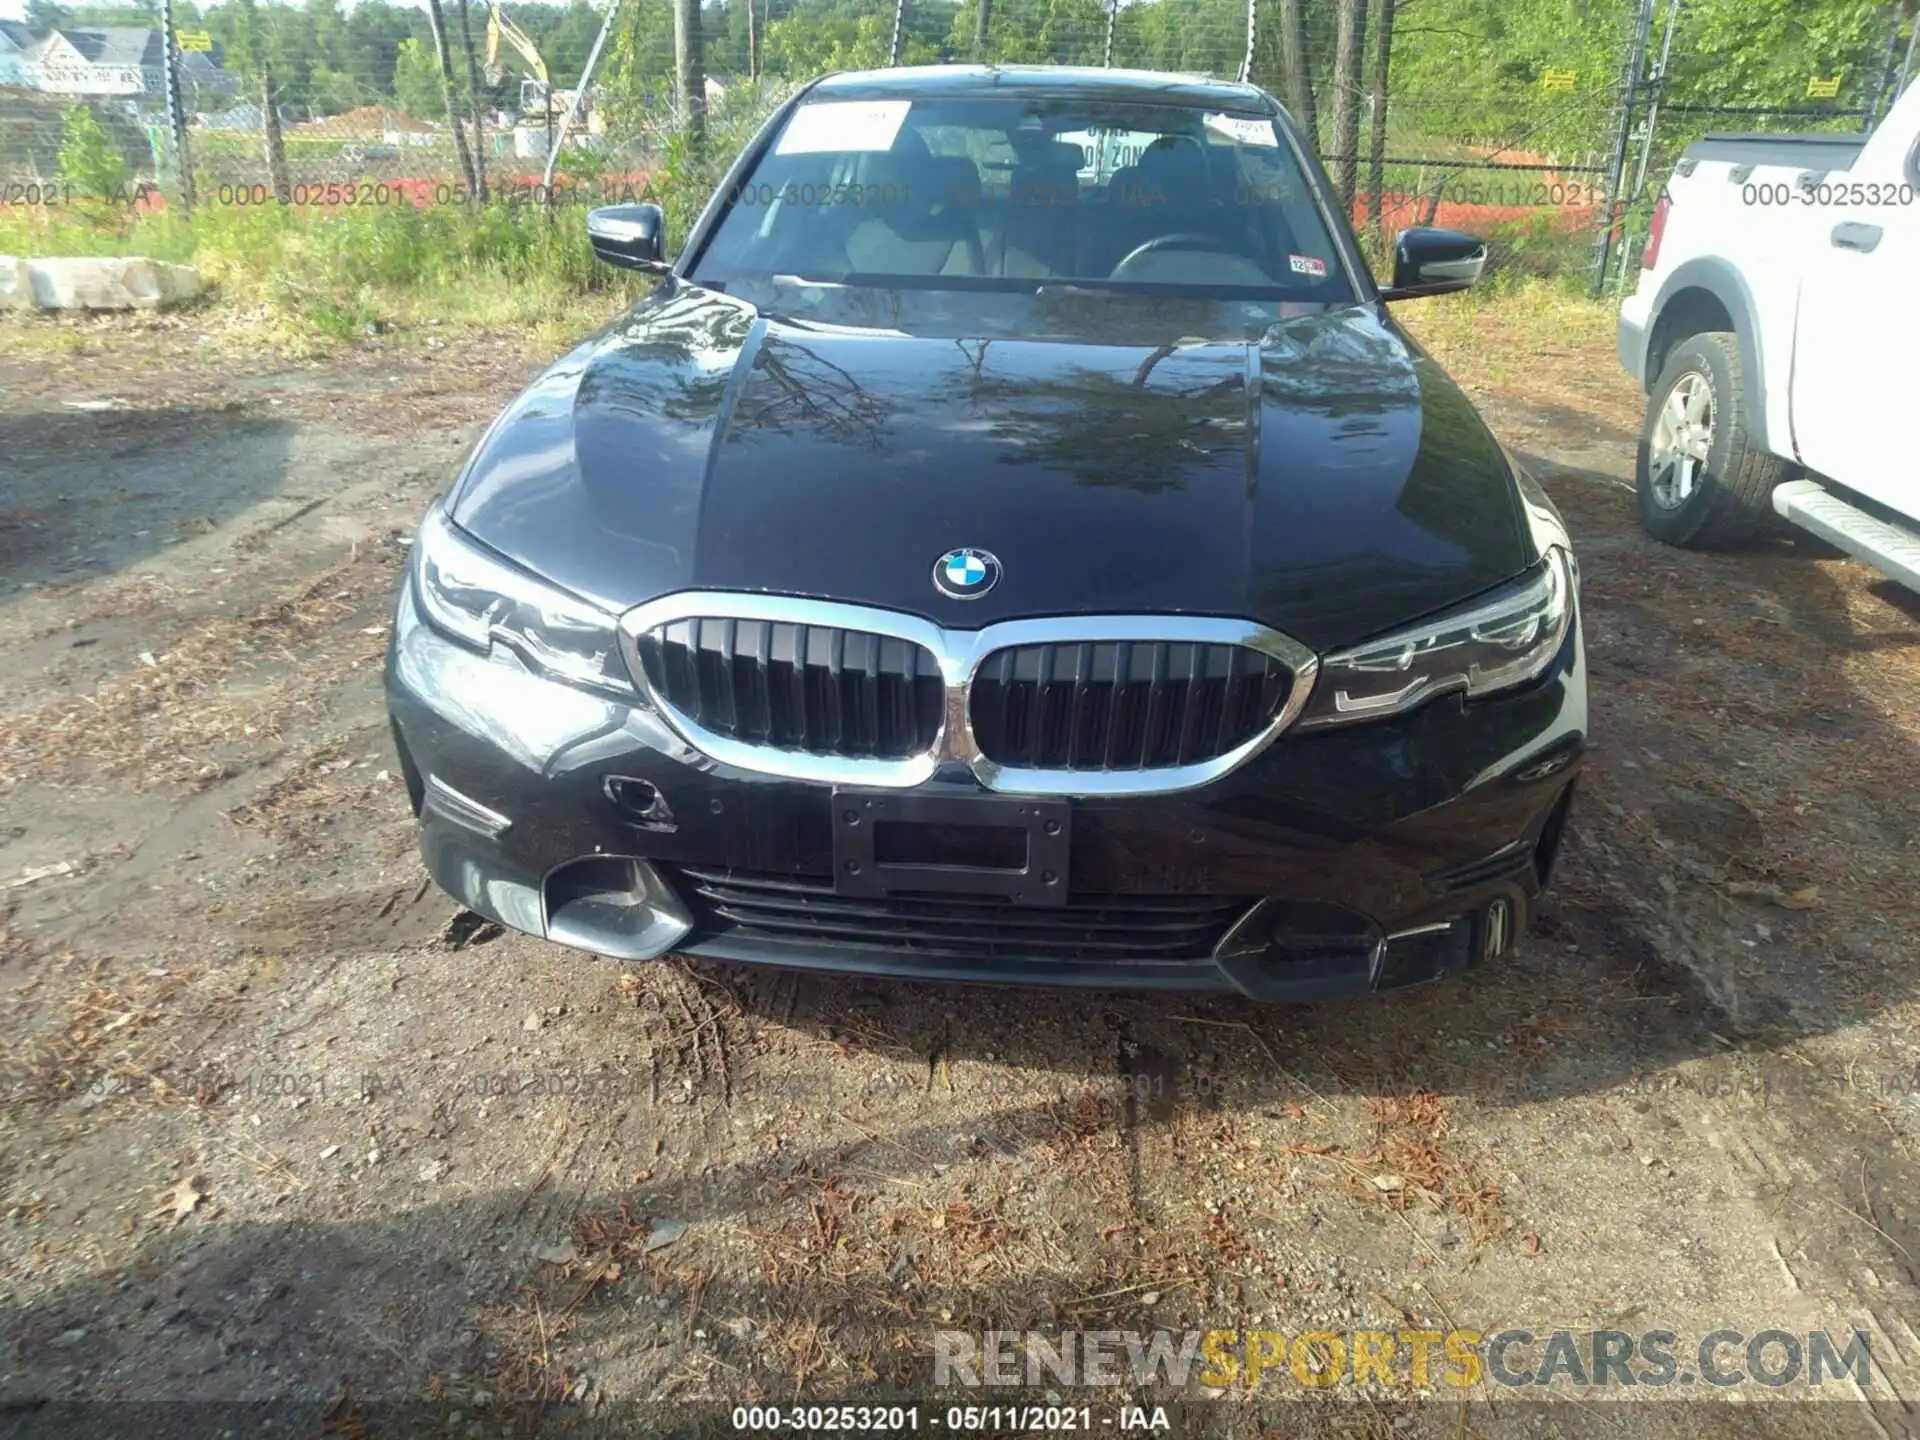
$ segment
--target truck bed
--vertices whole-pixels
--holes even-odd
[[[1690,145],[1682,152],[1681,162],[1711,160],[1751,166],[1774,165],[1804,170],[1845,173],[1852,166],[1867,142],[1866,135],[1842,134],[1786,134],[1710,132],[1705,138]]]

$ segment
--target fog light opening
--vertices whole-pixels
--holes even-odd
[[[1284,964],[1373,963],[1385,941],[1378,926],[1364,916],[1329,902],[1276,902],[1271,909],[1267,936],[1271,959]]]

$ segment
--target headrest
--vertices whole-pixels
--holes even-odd
[[[860,174],[863,182],[870,185],[895,185],[927,195],[937,195],[937,180],[933,172],[938,163],[928,148],[923,137],[916,131],[902,129],[888,151],[869,154],[863,157]],[[909,203],[919,203],[922,194],[912,194]]]
[[[1142,155],[1138,167],[1140,179],[1144,187],[1160,191],[1169,202],[1183,203],[1206,198],[1212,189],[1212,180],[1205,153],[1198,143],[1185,137],[1164,136],[1149,145]]]
[[[1021,156],[1022,163],[1038,167],[1070,169],[1076,173],[1087,165],[1086,153],[1079,145],[1065,141],[1055,141]]]
[[[1207,172],[1206,158],[1199,144],[1188,137],[1168,135],[1160,137],[1147,146],[1139,161],[1140,168],[1155,176],[1175,174],[1198,174],[1204,176]]]
[[[896,135],[888,153],[897,156],[910,159],[920,159],[931,158],[931,153],[923,136],[916,130],[902,128]]]
[[[964,156],[930,157],[923,164],[932,188],[932,193],[938,204],[951,209],[976,209],[981,202],[982,182],[978,168],[972,160]]]

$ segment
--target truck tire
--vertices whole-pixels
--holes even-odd
[[[1665,543],[1694,549],[1731,548],[1749,542],[1773,526],[1770,493],[1790,474],[1790,466],[1766,451],[1748,416],[1742,361],[1736,336],[1729,331],[1693,334],[1672,348],[1649,395],[1637,463],[1636,486],[1640,516],[1646,531]]]

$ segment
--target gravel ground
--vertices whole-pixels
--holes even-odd
[[[1535,358],[1434,341],[1562,508],[1582,549],[1597,744],[1554,893],[1516,956],[1439,988],[1308,1009],[845,981],[674,961],[627,968],[475,924],[426,883],[386,734],[377,671],[406,536],[485,421],[540,360],[511,338],[388,335],[306,362],[252,350],[193,316],[0,330],[0,646],[0,984],[14,1041],[0,1077],[0,1417],[18,1432],[336,1433],[729,1430],[728,1413],[667,1403],[868,1401],[930,1395],[936,1330],[1670,1330],[1684,1370],[1711,1331],[1868,1334],[1870,1383],[1534,1392],[1446,1380],[1313,1391],[1283,1366],[1174,1417],[1193,1434],[1906,1434],[1916,1427],[1920,1148],[1912,754],[1920,708],[1920,601],[1806,542],[1709,557],[1664,550],[1640,534],[1629,489],[1638,402],[1594,334],[1541,341]],[[1112,1391],[1072,1391],[1101,1430],[1118,1417]]]

